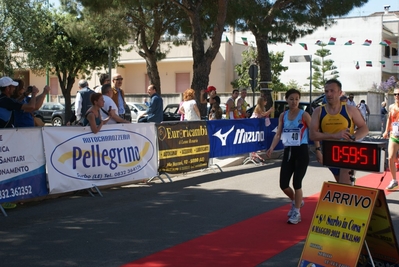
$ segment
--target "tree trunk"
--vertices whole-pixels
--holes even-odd
[[[268,109],[273,106],[273,102],[272,95],[271,96],[272,89],[268,90],[268,83],[265,82],[271,82],[272,80],[271,66],[270,57],[268,49],[268,37],[260,34],[256,34],[258,35],[255,35],[258,52],[257,61],[259,66],[260,74],[260,84],[262,84],[262,88],[260,89],[265,89],[267,90],[262,90],[262,94],[266,99],[267,103],[266,105],[266,109]]]
[[[153,55],[145,55],[146,64],[147,72],[151,84],[155,85],[158,94],[161,95],[161,82],[159,74],[159,72],[157,64],[157,60],[155,56]]]

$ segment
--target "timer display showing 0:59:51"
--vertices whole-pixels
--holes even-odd
[[[344,168],[347,169],[359,170],[377,172],[383,172],[383,165],[381,165],[382,150],[385,146],[385,143],[371,142],[356,142],[332,140],[326,140],[322,142],[323,156],[323,164],[330,167]]]
[[[341,146],[335,145],[331,147],[332,151],[331,156],[332,161],[337,162],[366,165],[371,164],[375,165],[377,161],[377,150],[375,149],[370,150],[364,147],[359,147],[361,148],[350,146]]]

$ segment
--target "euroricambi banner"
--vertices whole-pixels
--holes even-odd
[[[370,220],[378,194],[378,190],[370,188],[346,185],[337,183],[325,182],[323,186],[307,237],[299,264],[298,266],[303,267],[311,266],[316,267],[339,266],[344,267],[352,267],[357,266],[359,256],[362,249]]]
[[[229,156],[257,151],[266,149],[266,130],[265,119],[257,119],[252,119],[221,120],[215,120],[207,121],[207,126],[209,134],[210,152],[210,158]]]
[[[157,175],[157,157],[155,128],[153,123],[138,124],[122,124],[104,125],[99,133],[93,134],[89,127],[43,127],[43,136],[48,172],[49,187],[51,194],[71,191],[88,188],[95,186],[102,186],[134,181],[146,178],[150,178]]]
[[[5,202],[13,202],[19,200],[28,199],[41,196],[44,196],[48,194],[45,163],[43,144],[41,133],[41,128],[2,129],[0,133],[0,203]]]
[[[169,123],[165,122],[156,125],[158,134],[159,164],[159,172],[178,173],[187,172],[208,167],[209,157],[209,145],[207,125],[205,121],[192,121],[188,122],[179,122]]]

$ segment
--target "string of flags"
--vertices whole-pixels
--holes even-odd
[[[317,40],[315,43],[315,45],[322,46],[331,45],[335,45],[337,40],[335,37],[330,37],[329,41],[326,43],[322,42],[321,40]],[[385,39],[380,42],[379,41],[379,45],[385,46],[389,46],[391,45],[391,41]],[[368,39],[366,39],[363,43],[362,45],[364,46],[368,46],[372,45],[372,40]],[[247,46],[249,45],[248,39],[245,37],[241,37],[242,40],[244,45]],[[349,40],[344,43],[344,44],[349,46],[355,44],[355,42],[351,40]],[[301,45],[306,51],[308,48],[308,47],[306,43],[299,43],[299,45]],[[272,44],[276,44],[277,42],[274,40],[269,40],[268,42]],[[286,42],[287,45],[292,46],[292,43],[288,42]],[[226,36],[226,42],[230,42]]]
[[[337,40],[335,37],[331,37],[328,42],[329,43],[324,43],[320,40],[315,41],[315,45],[323,46],[330,45],[335,45]],[[389,46],[391,45],[391,41],[385,39],[380,42],[379,41],[379,45],[384,46]],[[372,45],[372,41],[373,40],[367,39],[363,42],[362,46],[368,46]],[[368,60],[364,63],[366,67],[373,67],[373,62]],[[249,45],[248,39],[245,37],[241,37],[242,40],[244,45],[247,46]],[[348,41],[343,44],[349,46],[355,44],[355,42],[351,40]],[[298,44],[304,48],[304,50],[308,50],[308,47],[306,43],[300,43]],[[381,64],[381,67],[386,67],[386,61],[382,60],[378,62]],[[393,66],[395,66],[399,67],[399,60],[395,61],[393,61]],[[356,69],[360,69],[360,65],[359,61],[356,61],[355,67]],[[269,43],[274,44],[277,42],[273,40],[269,40]],[[227,37],[226,35],[226,39],[225,41],[229,43],[231,46],[231,43]],[[292,43],[286,42],[287,45],[292,46]]]

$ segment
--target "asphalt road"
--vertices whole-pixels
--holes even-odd
[[[8,217],[0,216],[0,266],[32,266],[120,266],[154,253],[269,211],[287,204],[288,200],[279,189],[278,180],[280,161],[268,161],[265,166],[256,166],[252,164],[223,168],[223,173],[210,170],[172,177],[173,183],[162,183],[158,181],[150,185],[140,184],[102,189],[103,196],[92,197],[84,191],[55,198],[25,203],[12,210],[8,210]],[[303,183],[304,197],[320,192],[323,182],[331,180],[332,176],[326,168],[318,165],[313,159]],[[304,243],[303,241],[257,266],[296,266],[301,255]],[[389,206],[397,237],[399,232],[399,191],[387,195]],[[357,177],[368,174],[358,172]],[[275,242],[278,240],[265,240],[265,242]]]

